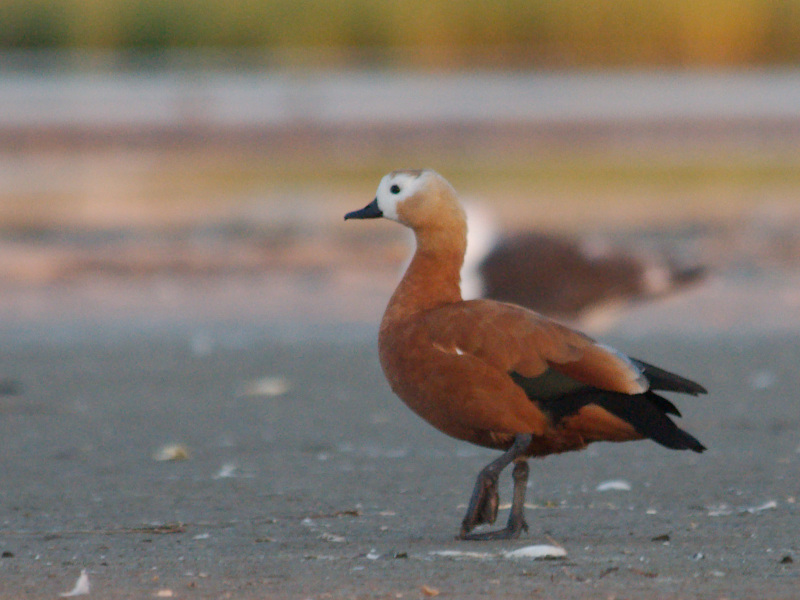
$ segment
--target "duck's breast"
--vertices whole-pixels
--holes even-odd
[[[446,345],[436,342],[422,320],[383,325],[379,339],[380,361],[386,377],[393,390],[413,411],[438,429],[453,437],[492,447],[506,447],[516,433],[532,433],[540,436],[548,426],[547,418],[527,397],[522,389],[513,382],[509,375],[455,345]]]

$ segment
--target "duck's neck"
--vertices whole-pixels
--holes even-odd
[[[384,322],[398,322],[417,313],[443,305],[461,301],[460,274],[466,248],[466,225],[457,227],[439,228],[432,230],[415,231],[417,247],[414,256],[401,281],[390,300],[384,316]]]

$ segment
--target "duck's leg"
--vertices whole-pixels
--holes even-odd
[[[528,462],[520,459],[515,465],[512,475],[514,484],[512,505],[507,523],[506,530],[511,532],[511,537],[517,537],[522,530],[528,532],[528,526],[524,516],[525,497],[529,472]]]
[[[502,455],[484,468],[478,475],[466,514],[462,522],[459,538],[469,540],[509,539],[518,537],[523,529],[528,530],[524,517],[524,502],[528,473],[528,466],[524,460],[517,463],[513,471],[514,487],[512,507],[506,528],[496,531],[474,534],[468,533],[475,527],[484,523],[492,523],[496,520],[499,498],[497,487],[499,475],[506,466],[522,456],[532,440],[532,434],[520,434],[515,437],[513,445]]]

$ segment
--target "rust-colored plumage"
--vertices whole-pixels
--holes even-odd
[[[392,390],[415,412],[439,430],[455,438],[504,451],[503,455],[486,467],[479,476],[460,532],[463,539],[515,538],[526,526],[523,513],[528,458],[579,449],[594,441],[625,441],[649,438],[672,449],[705,450],[695,438],[677,427],[668,415],[680,415],[672,403],[655,393],[660,390],[697,394],[706,392],[700,385],[623,354],[565,326],[519,306],[488,300],[462,301],[458,278],[466,247],[466,219],[452,187],[434,171],[395,171],[381,180],[375,200],[362,210],[351,212],[345,218],[391,218],[413,229],[418,246],[410,265],[389,302],[379,329],[379,359]],[[514,496],[508,524],[503,530],[472,534],[474,526],[495,521],[498,501],[497,476],[509,463],[514,462]]]

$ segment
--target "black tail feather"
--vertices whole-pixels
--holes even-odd
[[[576,413],[586,405],[594,404],[632,425],[638,433],[668,448],[703,452],[706,448],[694,437],[680,428],[670,419],[669,415],[680,417],[681,413],[673,403],[651,390],[661,390],[679,392],[695,395],[706,393],[706,389],[694,382],[638,360],[632,359],[650,381],[651,389],[641,394],[628,394],[603,390],[588,386],[570,389],[564,387],[563,393],[552,393],[552,381],[544,381],[542,376],[533,378],[525,377],[515,372],[509,373],[514,382],[524,390],[527,396],[543,410],[555,424]]]
[[[697,452],[702,452],[706,449],[697,439],[677,426],[667,415],[663,408],[664,403],[671,405],[668,401],[652,392],[648,391],[643,394],[629,395],[612,392],[599,392],[593,402],[618,417],[630,423],[639,433],[668,448],[679,450],[687,449]]]
[[[654,393],[650,395],[650,400],[662,411],[666,414],[670,414],[678,417],[682,416],[678,408],[670,401]]]

